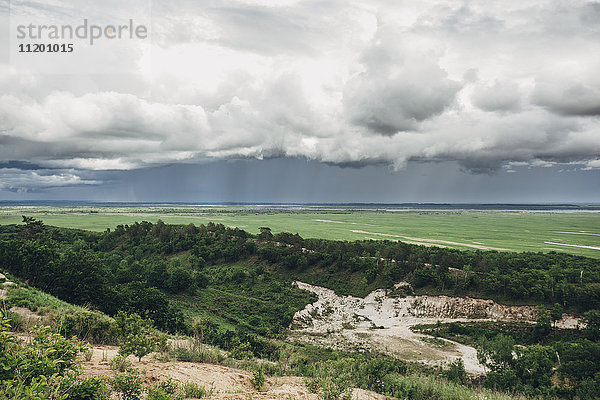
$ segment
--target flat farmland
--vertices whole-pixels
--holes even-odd
[[[214,207],[70,207],[9,206],[0,208],[0,224],[21,224],[22,215],[32,216],[42,220],[48,225],[97,231],[142,221],[155,222],[160,219],[169,224],[205,224],[209,222],[221,223],[230,227],[237,227],[256,234],[262,226],[270,227],[274,233],[283,231],[298,233],[304,237],[343,240],[400,240],[408,243],[464,249],[527,251],[557,251],[600,258],[600,212],[441,211],[388,211],[356,209],[312,209],[308,207],[289,208],[239,207],[218,206]]]

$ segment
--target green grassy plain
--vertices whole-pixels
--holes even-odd
[[[461,249],[481,249],[521,251],[557,251],[600,258],[600,250],[570,247],[544,243],[551,242],[600,247],[600,213],[578,212],[561,213],[551,212],[458,211],[405,211],[399,212],[336,210],[316,210],[299,208],[271,209],[256,207],[186,207],[182,208],[148,207],[94,207],[9,206],[0,208],[0,224],[21,223],[22,215],[32,216],[42,220],[48,225],[100,231],[137,221],[155,222],[160,219],[171,224],[205,224],[211,221],[233,227],[238,227],[252,233],[258,233],[260,227],[269,226],[274,233],[284,231],[297,233],[306,238],[318,238],[342,240],[381,239],[398,240],[418,244],[442,246]]]

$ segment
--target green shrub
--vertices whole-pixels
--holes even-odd
[[[472,389],[454,382],[450,382],[435,376],[409,375],[405,376],[397,374],[390,374],[385,377],[383,381],[385,393],[391,396],[402,399],[425,400],[478,400],[482,399],[491,400],[525,400],[525,397],[504,394],[499,392]]]
[[[139,400],[141,396],[142,390],[142,380],[140,376],[138,371],[130,370],[125,373],[114,376],[111,382],[111,385],[114,390],[119,393],[122,400]]]
[[[307,388],[310,393],[318,394],[320,390],[320,385],[318,380],[313,378],[309,379],[307,379],[305,380],[305,384]]]
[[[84,359],[89,362],[92,359],[93,355],[93,348],[91,347],[86,347],[82,352],[84,356]]]
[[[78,382],[70,389],[66,400],[110,400],[111,390],[106,377],[92,377],[85,379]]]
[[[169,355],[179,361],[190,362],[194,362],[211,363],[216,364],[222,362],[226,358],[222,351],[218,349],[200,345],[199,346],[176,347],[169,350]]]
[[[25,330],[25,321],[22,315],[18,313],[9,310],[5,310],[7,311],[1,316],[5,319],[9,321],[11,331],[20,332]]]
[[[103,314],[96,312],[82,310],[65,314],[61,313],[54,315],[51,320],[51,324],[56,328],[58,332],[62,334],[66,337],[76,336],[81,339],[92,343],[107,344],[117,344],[118,336],[118,331],[115,321],[111,318]]]
[[[63,375],[68,372],[74,371],[78,371],[80,366],[76,356],[85,348],[85,344],[75,339],[66,339],[62,336],[51,332],[49,327],[44,327],[35,330],[32,345],[25,347],[32,367],[32,374],[43,375],[49,375],[56,374]]]
[[[172,395],[167,393],[162,389],[161,388],[156,386],[157,385],[152,385],[148,387],[148,389],[147,400],[173,400],[173,396]]]
[[[449,369],[445,373],[445,377],[450,381],[464,384],[467,380],[468,376],[464,366],[463,360],[459,358],[450,364]]]
[[[184,394],[186,398],[201,398],[207,395],[207,393],[204,387],[197,384],[193,382],[185,382],[182,386]]]
[[[199,354],[195,349],[182,347],[178,347],[171,350],[170,353],[176,360],[186,362],[199,362],[200,359]]]
[[[34,312],[41,312],[43,313],[50,310],[61,310],[69,312],[74,312],[80,308],[58,299],[54,296],[32,287],[19,287],[13,286],[8,292],[8,299],[10,304],[16,306],[26,308]]]
[[[320,398],[324,400],[342,400],[351,399],[352,392],[351,387],[353,382],[352,375],[354,367],[354,359],[342,359],[340,360],[322,362],[315,366],[312,377],[308,380],[307,385],[312,392],[318,393]]]
[[[261,391],[263,387],[266,380],[266,378],[262,368],[259,368],[258,370],[254,372],[252,380],[252,382],[256,390]]]
[[[23,400],[65,400],[65,394],[72,382],[71,378],[63,376],[51,375],[53,376],[39,376],[33,378],[25,384],[22,380],[15,380],[0,382],[0,399]]]
[[[130,369],[132,365],[131,361],[126,357],[123,356],[119,354],[118,354],[110,360],[109,364],[111,369],[115,371],[124,372]]]
[[[160,353],[164,355],[168,353],[170,349],[170,346],[168,342],[168,335],[165,333],[161,332],[157,332],[155,336],[156,340],[156,348]]]
[[[383,378],[390,373],[405,373],[407,369],[406,364],[399,360],[386,358],[376,358],[372,358],[362,361],[354,361],[353,376],[358,386],[364,389],[380,392],[383,390]]]
[[[49,328],[38,329],[30,343],[22,343],[16,335],[9,331],[9,324],[7,320],[0,320],[0,399],[30,399],[34,400],[57,399],[64,399],[69,389],[74,383],[75,378],[80,372],[80,366],[77,357],[84,344],[73,339],[69,340],[59,335],[51,333]]]
[[[180,384],[176,381],[169,377],[168,379],[163,381],[154,383],[148,387],[148,395],[147,400],[182,400],[184,396],[180,389]]]
[[[140,362],[141,358],[155,350],[158,342],[156,332],[150,320],[144,319],[135,313],[128,315],[121,312],[116,317],[117,326],[121,333],[123,341],[118,352],[125,356],[132,354],[136,356]]]
[[[178,382],[174,380],[170,377],[169,376],[166,380],[158,382],[156,385],[162,389],[167,393],[173,395],[177,392],[180,386]]]
[[[250,343],[247,341],[241,343],[234,348],[230,353],[231,357],[239,360],[246,359],[250,359],[254,357]]]

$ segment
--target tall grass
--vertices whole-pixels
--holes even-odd
[[[401,399],[420,400],[527,400],[527,398],[519,395],[514,395],[482,389],[475,389],[471,388],[433,376],[417,375],[409,375],[391,374],[384,377],[383,381],[384,391],[387,395]]]
[[[39,315],[41,319],[28,324],[23,317],[13,313],[12,317],[14,330],[28,330],[35,324],[49,325],[58,333],[66,337],[76,336],[91,343],[106,344],[116,344],[118,337],[114,319],[100,312],[90,310],[85,307],[70,304],[40,290],[25,285],[10,287],[7,294],[7,302],[9,307],[23,307]]]

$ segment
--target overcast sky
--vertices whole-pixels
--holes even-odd
[[[12,1],[0,0],[2,58],[0,62],[0,199],[58,199],[134,201],[387,202],[600,202],[600,2],[574,0],[567,2],[537,0],[503,1],[349,1],[240,0],[236,1],[142,1],[140,10],[115,6],[115,2],[86,0]],[[114,73],[94,60],[95,71],[71,70],[64,74],[46,73],[68,58],[40,57],[29,67],[10,58],[17,35],[12,24],[21,5],[27,4],[27,18],[53,23],[88,20],[99,24],[131,18],[149,25],[150,37],[145,40],[106,42],[86,50],[111,57],[127,67]]]

